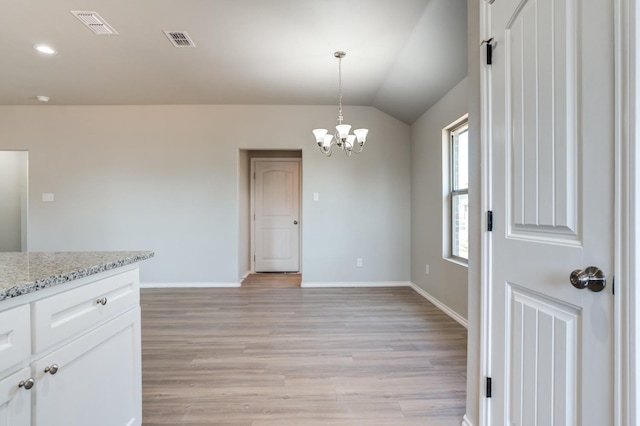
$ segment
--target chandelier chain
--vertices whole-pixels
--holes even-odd
[[[342,124],[343,119],[342,104],[342,87],[341,68],[342,56],[340,56],[339,59],[339,105],[338,120],[339,124]]]

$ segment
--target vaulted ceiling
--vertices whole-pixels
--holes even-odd
[[[51,105],[241,104],[326,105],[338,104],[338,61],[332,54],[339,49],[348,52],[342,64],[344,104],[372,106],[410,124],[466,75],[466,0],[54,0],[0,0],[0,105],[35,105],[38,95],[49,96]],[[96,35],[70,12],[91,11],[100,15],[119,35]],[[185,31],[191,38],[196,47],[174,47],[162,31]],[[40,43],[48,44],[57,50],[57,55],[47,56],[34,50],[33,46]]]

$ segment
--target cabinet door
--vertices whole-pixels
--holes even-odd
[[[37,381],[34,394],[34,421],[39,426],[128,426],[141,424],[141,365],[140,342],[140,309],[135,308],[37,361],[32,364],[32,372]],[[45,372],[46,367],[50,368],[55,365],[58,370],[53,374]]]
[[[18,386],[19,383],[30,378],[30,371],[27,367],[21,370],[0,380],[0,426],[29,426],[31,423],[31,396],[35,389],[28,390]]]
[[[0,376],[15,370],[17,368],[17,364],[29,358],[31,353],[30,338],[30,310],[29,305],[23,305],[6,311],[0,312]]]

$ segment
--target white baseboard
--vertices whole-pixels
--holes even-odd
[[[471,422],[466,415],[463,418],[463,420],[461,426],[473,426],[472,422]]]
[[[412,283],[403,281],[397,282],[370,282],[365,282],[302,282],[300,287],[307,288],[345,288],[349,287],[352,288],[357,287],[361,288],[370,287],[401,287],[410,286]]]
[[[140,284],[140,288],[144,289],[151,288],[232,288],[239,287],[242,285],[238,282],[162,282],[158,283],[154,282],[144,282]]]
[[[468,329],[468,321],[463,317],[454,311],[436,298],[420,287],[413,283],[410,283],[410,286],[419,294],[428,300],[438,308],[457,322],[464,327]]]
[[[242,277],[240,281],[244,280],[245,279],[250,275],[251,275],[252,272],[251,271],[247,271]]]

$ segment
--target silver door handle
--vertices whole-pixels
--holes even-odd
[[[606,278],[604,272],[598,268],[593,266],[590,266],[583,270],[578,269],[573,271],[570,275],[570,282],[575,288],[582,289],[586,288],[594,292],[600,292],[606,287]]]
[[[59,370],[59,366],[57,364],[53,364],[53,365],[45,367],[44,372],[46,373],[50,373],[51,375],[55,375],[58,371]]]
[[[23,388],[27,390],[29,390],[34,387],[35,381],[33,378],[28,378],[27,380],[21,381],[18,385],[19,388]]]

